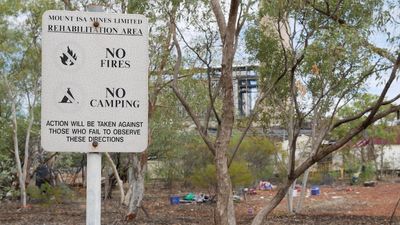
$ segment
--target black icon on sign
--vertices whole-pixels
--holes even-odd
[[[70,66],[74,65],[77,59],[77,57],[75,53],[68,47],[70,46],[67,46],[67,53],[63,53],[61,57],[60,55],[61,62],[65,65]]]
[[[71,91],[70,88],[67,88],[67,93],[62,99],[59,103],[75,103],[73,102],[79,103],[75,100],[74,96],[73,96]]]

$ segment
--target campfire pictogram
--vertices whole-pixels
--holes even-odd
[[[76,60],[77,60],[77,56],[76,55],[69,47],[68,45],[67,47],[67,54],[65,53],[62,54],[62,56],[60,56],[61,62],[65,65],[70,66],[74,65]]]

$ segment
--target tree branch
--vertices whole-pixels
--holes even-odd
[[[396,61],[396,58],[387,50],[386,49],[377,47],[369,42],[367,39],[362,38],[361,40],[365,47],[370,50],[376,54],[389,60],[393,63],[397,62]],[[304,1],[311,6],[314,10],[321,14],[326,16],[330,19],[337,22],[340,25],[346,26],[350,27],[350,25],[343,19],[334,14],[332,14],[317,7],[312,1],[308,0]],[[336,9],[334,13],[336,13],[338,9]]]
[[[382,105],[385,105],[393,103],[395,101],[400,98],[400,94],[388,101],[383,101],[385,97],[387,92],[390,87],[396,76],[397,71],[400,65],[400,53],[394,65],[390,76],[379,98],[376,103],[372,106],[361,112],[352,117],[346,118],[337,122],[333,125],[333,129],[338,127],[343,124],[360,118],[367,113],[370,112],[369,116],[368,117],[365,121],[372,118],[376,113]]]
[[[174,75],[173,73],[174,79],[171,86],[171,87],[178,99],[184,107],[187,112],[192,119],[195,124],[200,135],[210,150],[213,155],[215,155],[215,150],[214,146],[209,139],[205,134],[200,122],[198,118],[194,113],[186,100],[183,96],[178,89],[177,84],[178,77],[179,71],[181,65],[182,57],[182,53],[181,51],[179,42],[177,38],[176,33],[177,29],[174,20],[171,24],[171,26],[173,26],[172,34],[173,38],[173,42],[177,52],[177,59],[174,66]]]
[[[105,155],[113,171],[117,181],[119,187],[120,195],[120,203],[121,205],[124,201],[125,195],[123,187],[123,182],[120,177],[117,169],[114,162],[113,161],[111,157],[108,152],[105,152]]]
[[[218,0],[211,0],[210,3],[211,3],[211,7],[213,11],[216,18],[219,30],[221,41],[223,43],[224,43],[226,28],[227,25],[226,24],[225,18],[220,4]]]
[[[203,140],[206,144],[210,150],[213,155],[215,155],[215,148],[211,141],[209,139],[204,133],[200,122],[198,118],[194,113],[189,105],[185,99],[179,91],[174,85],[171,85],[171,87],[173,91],[191,118],[195,124],[198,131]]]
[[[399,110],[400,110],[400,105],[396,105],[398,106],[393,106],[386,110],[380,113],[377,113],[374,117],[369,120],[364,120],[368,122],[369,123],[363,123],[359,126],[356,128],[352,130],[345,136],[340,139],[334,144],[321,149],[318,153],[312,157],[309,158],[298,167],[296,169],[294,173],[295,177],[296,177],[300,176],[303,172],[314,164],[322,159],[331,153],[337,150],[343,146],[355,136],[357,135],[367,128],[368,126],[390,114]]]

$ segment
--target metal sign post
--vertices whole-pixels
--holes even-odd
[[[44,150],[55,152],[82,152],[87,153],[87,198],[86,225],[101,225],[101,152],[142,152],[147,148],[148,138],[148,28],[147,18],[142,15],[124,14],[115,14],[99,12],[85,12],[49,10],[42,15],[42,71],[41,144]]]
[[[87,171],[88,177],[87,175],[86,206],[86,225],[101,225],[101,157],[101,153],[87,153]]]
[[[101,167],[102,157],[101,153],[87,152],[87,174],[90,174],[90,176],[87,176],[86,197],[86,225],[101,225]],[[89,12],[103,12],[103,7],[95,7],[91,6],[87,8]],[[95,148],[99,145],[96,141],[91,144]]]

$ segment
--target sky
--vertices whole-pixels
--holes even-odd
[[[384,81],[387,81],[390,75],[391,71],[391,69],[384,73],[383,80],[376,80],[376,77],[369,79],[367,83],[367,91],[373,94],[379,95],[381,92],[384,86]],[[391,52],[395,53],[398,48],[399,48],[399,44],[393,44],[389,43],[386,39],[386,36],[381,33],[380,35],[372,35],[369,41],[379,47],[387,49]],[[400,73],[398,70],[397,75],[395,80],[392,84],[386,96],[386,100],[392,98],[397,95],[400,94]],[[399,29],[395,26],[397,25],[393,25],[388,28],[391,33],[395,35],[400,35]],[[395,102],[400,103],[400,99]],[[394,56],[395,58],[398,56]]]

